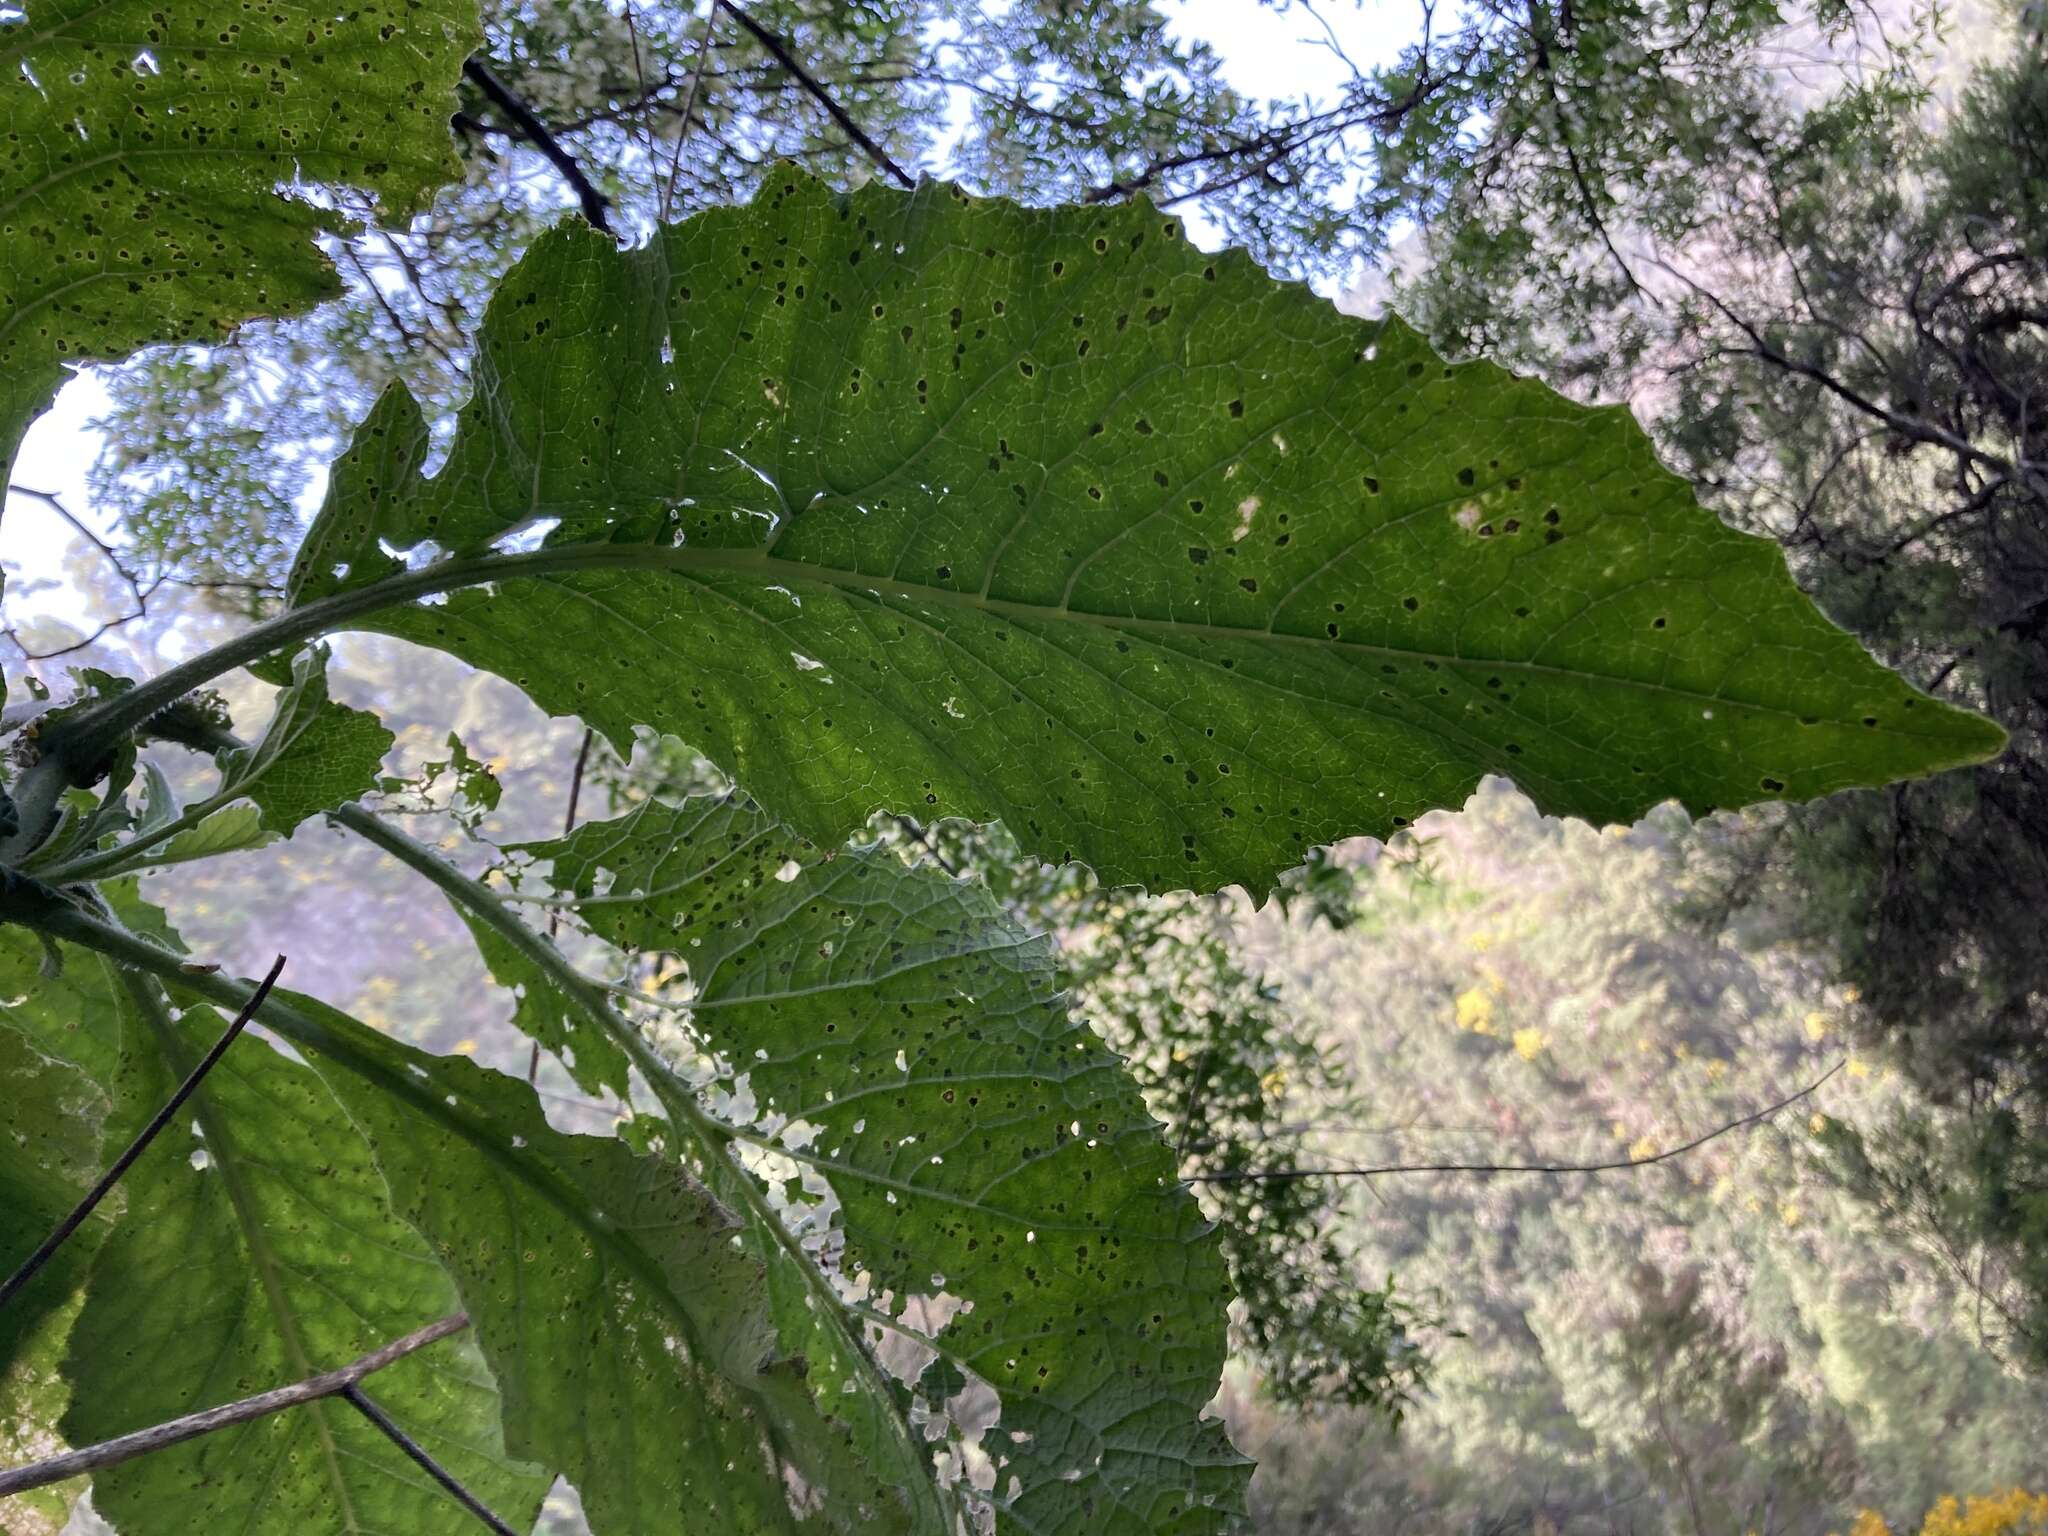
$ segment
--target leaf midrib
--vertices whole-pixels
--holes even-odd
[[[456,556],[322,596],[260,624],[136,687],[74,714],[45,734],[45,761],[87,762],[164,706],[233,669],[312,637],[352,628],[374,628],[362,621],[415,599],[503,581],[608,569],[749,575],[771,584],[823,586],[1007,618],[1026,627],[1073,622],[1118,633],[1179,639],[1235,640],[1471,669],[1502,670],[1612,687],[1663,697],[1734,707],[1786,719],[1803,719],[1801,711],[1784,705],[1617,674],[1504,657],[1478,657],[1267,629],[1111,614],[990,597],[769,555],[760,551],[583,541],[522,552]],[[1957,764],[1995,750],[2005,737],[1987,721],[1968,716],[1970,725],[1983,725],[1977,742],[1956,729],[1907,730],[1889,721],[1871,729],[1890,738],[1954,743]],[[1927,717],[1938,722],[1945,712],[1937,707]]]
[[[761,576],[782,584],[807,583],[994,615],[1025,624],[1070,623],[1141,635],[1272,644],[1469,669],[1506,670],[1585,683],[1592,682],[1690,701],[1731,706],[1790,719],[1802,718],[1800,709],[1648,679],[1511,657],[1463,656],[1443,651],[1313,635],[1283,630],[1116,614],[988,596],[744,550],[588,543],[550,547],[515,555],[494,555],[450,560],[407,575],[420,576],[446,568],[447,581],[417,588],[421,595],[507,579],[532,579],[584,570],[665,568],[686,572],[715,572]],[[1879,731],[1896,736],[1943,740],[1953,733],[1883,727]]]

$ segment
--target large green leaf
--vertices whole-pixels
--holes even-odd
[[[1318,841],[1390,830],[1465,795],[1484,772],[1509,773],[1552,812],[1623,820],[1670,796],[1695,809],[1817,794],[1975,761],[1999,748],[1997,727],[1913,693],[1796,592],[1774,544],[1736,534],[1700,509],[1622,409],[1587,409],[1485,363],[1446,366],[1400,321],[1357,321],[1233,254],[1206,256],[1146,205],[1038,210],[972,199],[945,185],[838,195],[792,171],[772,176],[753,206],[708,211],[629,253],[572,223],[541,239],[503,284],[481,332],[473,394],[441,470],[422,478],[427,439],[409,399],[387,396],[342,462],[294,577],[296,601],[432,645],[510,677],[551,712],[579,714],[622,743],[639,722],[682,735],[808,836],[835,843],[878,806],[1005,821],[1033,853],[1089,861],[1110,881],[1263,887]],[[510,536],[552,519],[542,549],[492,559]],[[443,566],[404,574],[397,554],[431,542]],[[467,587],[371,616],[388,598]]]
[[[71,363],[120,357],[153,342],[217,339],[246,318],[296,312],[340,291],[331,266],[309,237],[349,222],[305,199],[279,196],[277,187],[301,181],[359,188],[390,214],[404,214],[457,172],[448,125],[458,70],[481,38],[474,0],[371,0],[340,7],[294,1],[229,7],[160,4],[158,0],[28,0],[26,11],[0,12],[0,486],[26,425],[45,405]]]
[[[1218,1385],[1230,1294],[1215,1241],[1119,1060],[1066,1011],[1048,945],[1011,925],[986,892],[868,850],[822,855],[739,798],[645,805],[630,815],[517,851],[551,863],[555,882],[586,900],[580,911],[612,941],[687,956],[698,1034],[730,1063],[731,1085],[764,1142],[823,1180],[838,1201],[842,1273],[885,1317],[918,1319],[912,1297],[945,1298],[958,1309],[936,1341],[943,1367],[971,1373],[1000,1397],[1001,1415],[982,1442],[994,1465],[998,1530],[1039,1533],[1220,1530],[1241,1507],[1247,1466],[1202,1411]]]
[[[746,1223],[669,1158],[636,1153],[619,1139],[564,1135],[548,1125],[533,1090],[516,1079],[407,1048],[308,997],[275,991],[260,1020],[318,1066],[319,1080],[251,1040],[231,1051],[204,1093],[248,1050],[260,1075],[285,1077],[289,1129],[237,1094],[227,1104],[237,1125],[275,1134],[253,1174],[265,1196],[251,1237],[190,1221],[152,1189],[126,1238],[141,1259],[130,1336],[83,1335],[91,1348],[115,1353],[73,1362],[81,1391],[108,1385],[90,1377],[150,1353],[265,1348],[266,1317],[225,1342],[212,1314],[189,1320],[197,1337],[159,1342],[158,1332],[188,1325],[181,1305],[213,1284],[231,1314],[256,1282],[217,1251],[276,1250],[290,1318],[310,1333],[352,1328],[364,1305],[354,1286],[376,1280],[382,1303],[400,1304],[422,1239],[454,1280],[500,1391],[509,1448],[573,1479],[601,1536],[703,1531],[951,1532],[922,1447],[811,1262],[772,1240],[759,1186],[722,1158],[712,1171],[750,1213]],[[65,946],[67,986],[49,987],[31,1025],[104,1077],[122,1072],[115,1007],[80,1016],[66,1005],[113,972],[89,949]],[[184,967],[157,913],[115,889],[122,909],[153,943],[128,947],[182,999],[233,1006],[246,990],[205,968]],[[179,1181],[213,1171],[225,1145],[211,1127],[168,1152],[173,1186],[202,1201],[210,1185]],[[388,1214],[346,1197],[372,1148],[384,1183],[418,1232],[392,1232]],[[325,1149],[314,1171],[328,1184],[316,1209],[293,1202],[294,1153],[304,1140]],[[24,928],[0,931],[0,979],[32,967],[36,943]],[[437,1427],[416,1397],[385,1392],[397,1369],[372,1384],[403,1425]],[[291,1531],[306,1515],[285,1499],[249,1513],[251,1531]],[[317,1481],[319,1444],[293,1441],[286,1494]],[[112,1410],[141,1417],[163,1389],[150,1373],[135,1404],[119,1389]],[[184,1522],[190,1505],[173,1499],[167,1525],[140,1523],[125,1530],[214,1529]],[[193,1276],[159,1272],[171,1254],[184,1253]],[[498,1507],[517,1522],[529,1506],[510,1496]],[[452,1308],[453,1297],[417,1298],[412,1304]],[[346,1111],[306,1084],[322,1080]],[[177,1159],[206,1151],[204,1171]],[[474,1446],[497,1436],[471,1424]]]
[[[180,1116],[122,1179],[123,1213],[96,1254],[64,1367],[71,1400],[61,1425],[72,1443],[92,1442],[328,1369],[457,1309],[456,1291],[422,1238],[397,1215],[363,1137],[317,1075],[252,1037],[236,1043]],[[467,1533],[474,1521],[351,1408],[332,1400],[295,1409],[107,1469],[94,1478],[95,1507],[130,1536],[210,1530]],[[173,1018],[150,980],[133,976],[114,990],[115,1008],[67,1019],[44,1007],[14,1016],[40,1049],[109,1075],[108,1142],[125,1145],[226,1023],[204,1005]],[[367,1390],[426,1448],[511,1520],[531,1519],[546,1479],[508,1461],[498,1443],[498,1396],[472,1342],[458,1337],[379,1373]],[[66,972],[103,969],[98,957],[72,950]],[[23,929],[7,930],[7,947],[34,948]]]

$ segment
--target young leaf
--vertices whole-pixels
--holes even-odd
[[[844,1273],[883,1315],[905,1322],[912,1297],[944,1297],[959,1309],[935,1341],[940,1354],[999,1394],[1002,1413],[984,1441],[995,1463],[998,1529],[1031,1532],[1222,1530],[1241,1506],[1247,1466],[1203,1413],[1221,1370],[1229,1290],[1215,1242],[1119,1060],[1066,1011],[1048,945],[1017,930],[985,892],[870,850],[822,856],[738,797],[642,809],[517,851],[553,862],[555,879],[589,902],[579,909],[616,943],[679,952],[689,960],[694,1026],[754,1102],[755,1140],[822,1178],[839,1200]]]
[[[231,1048],[191,1101],[191,1111],[165,1130],[122,1180],[123,1212],[96,1255],[64,1369],[72,1400],[61,1424],[71,1443],[85,1444],[332,1367],[456,1309],[454,1289],[422,1238],[389,1210],[389,1195],[362,1136],[316,1074],[251,1038]],[[474,1519],[423,1478],[372,1426],[343,1404],[322,1401],[107,1469],[94,1478],[95,1507],[128,1536],[225,1529],[470,1532]],[[508,1517],[531,1517],[546,1481],[496,1450],[498,1397],[471,1344],[454,1339],[378,1375],[375,1396],[435,1456]],[[37,1048],[101,1067],[114,1057],[106,1141],[125,1146],[226,1023],[203,1005],[174,1019],[152,980],[131,975],[117,987],[117,1008],[70,1020],[40,1009]],[[100,968],[97,957],[73,949],[65,970]],[[11,949],[31,942],[25,930],[9,929],[1,942]]]
[[[458,171],[448,128],[458,71],[481,37],[473,0],[374,0],[341,8],[284,3],[236,8],[230,23],[216,9],[138,0],[31,0],[0,28],[0,288],[0,486],[28,422],[43,409],[73,363],[122,357],[152,342],[216,340],[247,318],[297,312],[341,291],[332,267],[310,240],[320,230],[347,231],[352,221],[276,188],[299,181],[350,186],[373,196],[386,214],[404,215]]]
[[[179,811],[159,769],[149,766],[145,807],[130,840],[85,855],[79,852],[96,841],[113,793],[104,794],[100,816],[74,836],[53,839],[39,854],[39,864],[56,864],[46,872],[57,881],[106,876],[252,849],[291,833],[304,819],[352,801],[379,784],[377,770],[394,737],[373,714],[334,703],[327,694],[325,646],[298,653],[261,737],[251,746],[230,747],[216,754],[222,778],[213,795]]]
[[[294,657],[290,683],[278,692],[270,719],[258,741],[252,747],[228,749],[219,756],[223,782],[215,800],[244,796],[255,804],[265,830],[287,837],[303,820],[361,796],[375,786],[379,767],[394,738],[374,714],[335,703],[329,697],[326,677],[327,649],[314,646]]]
[[[125,870],[146,866],[160,866],[195,861],[228,853],[248,851],[274,841],[274,834],[264,828],[260,811],[252,805],[231,805],[207,814],[195,824],[148,851],[139,853],[133,862],[123,861],[119,868]]]
[[[136,818],[135,829],[138,834],[150,833],[175,821],[182,810],[182,801],[159,764],[151,760],[142,763],[145,785],[145,796],[143,810]]]
[[[409,399],[387,396],[342,462],[294,577],[294,632],[359,622],[454,652],[623,741],[639,722],[683,736],[819,844],[834,844],[878,806],[1004,821],[1033,854],[1088,861],[1110,882],[1265,888],[1315,844],[1352,833],[1386,834],[1432,807],[1458,803],[1485,772],[1509,773],[1550,811],[1614,821],[1674,796],[1696,810],[1882,782],[1983,758],[2002,743],[1997,727],[1912,692],[1797,593],[1774,544],[1737,534],[1700,509],[1622,409],[1586,409],[1486,363],[1446,366],[1400,321],[1361,322],[1229,255],[1194,250],[1172,217],[1143,206],[1025,209],[936,185],[840,195],[785,171],[749,207],[710,210],[628,253],[573,223],[538,241],[501,287],[480,334],[475,391],[439,473],[421,477],[426,436]],[[544,519],[556,523],[537,550],[493,556],[494,545]],[[430,541],[449,556],[410,572],[390,553]],[[445,603],[391,606],[445,589]]]

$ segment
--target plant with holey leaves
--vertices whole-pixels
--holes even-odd
[[[238,1043],[123,1182],[120,1213],[96,1220],[4,1313],[8,1379],[40,1431],[81,1445],[333,1368],[461,1310],[471,1332],[377,1373],[382,1409],[503,1525],[528,1524],[551,1477],[573,1482],[596,1532],[797,1530],[1216,1531],[1235,1523],[1249,1469],[1205,1412],[1223,1361],[1228,1290],[1221,1249],[1129,1075],[1058,991],[1051,952],[979,886],[856,840],[874,809],[1003,825],[1029,856],[1088,864],[1108,886],[1263,892],[1330,838],[1388,832],[1506,771],[1554,812],[1617,820],[1674,795],[1696,809],[1920,775],[1997,751],[1996,728],[1914,694],[1798,597],[1775,550],[1703,515],[1622,412],[1586,410],[1486,365],[1445,366],[1402,324],[1349,320],[1235,255],[1205,256],[1146,204],[1032,211],[936,185],[839,195],[790,170],[751,203],[659,229],[629,251],[576,222],[554,228],[511,270],[477,337],[473,394],[431,474],[429,429],[404,393],[387,394],[340,459],[278,615],[145,681],[102,678],[26,723],[8,801],[0,1043],[16,1059],[0,1257],[13,1262],[101,1145],[121,1147],[252,988],[187,954],[131,877],[327,816],[408,866],[463,915],[526,1030],[586,1087],[638,1106],[630,1139],[560,1133],[524,1081],[407,1049],[311,997],[274,990],[253,1013],[269,1040]],[[7,404],[10,448],[67,358],[120,352],[326,291],[291,217],[237,227],[288,154],[402,200],[430,180],[431,153],[367,161],[350,113],[385,99],[316,77],[383,79],[375,29],[401,26],[452,80],[464,32],[354,11],[277,81],[271,138],[243,118],[230,73],[299,45],[289,7],[247,24],[235,63],[161,23],[154,74],[108,81],[120,4],[24,38],[25,63],[80,99],[10,98],[8,185],[34,189],[27,242],[0,231],[11,347],[36,364]],[[446,650],[624,745],[642,726],[691,743],[739,786],[731,795],[664,800],[507,853],[501,879],[465,875],[366,807],[388,735],[327,696],[323,635],[373,629]],[[476,1513],[415,1472],[375,1423],[323,1399],[100,1470],[94,1504],[123,1531],[463,1528]],[[235,179],[102,183],[76,154],[75,114],[140,167],[175,98],[178,132],[220,111],[247,137]],[[683,982],[649,1005],[523,919],[508,883],[615,947],[671,957]],[[187,701],[242,666],[279,687],[271,722],[246,743]],[[218,790],[187,808],[138,749],[161,734],[217,758]],[[162,243],[152,305],[130,302],[125,251],[99,232],[116,211]],[[79,254],[65,283],[25,281],[50,236]],[[252,295],[270,259],[295,277]]]

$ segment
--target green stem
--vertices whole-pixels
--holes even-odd
[[[41,738],[45,756],[76,764],[89,761],[109,743],[137,729],[156,712],[229,671],[303,641],[347,627],[355,620],[411,600],[505,579],[581,570],[672,564],[703,568],[761,562],[753,551],[691,550],[670,547],[641,545],[574,544],[523,552],[441,560],[290,609],[121,693],[55,722]]]
[[[606,987],[575,968],[551,941],[521,920],[494,891],[360,805],[351,804],[332,812],[330,818],[414,870],[538,967],[579,1011],[622,1046],[679,1128],[694,1130],[707,1152],[728,1140],[727,1130],[698,1107],[691,1092],[675,1079],[673,1068],[631,1023],[610,1007]]]
[[[213,970],[191,966],[183,956],[111,922],[86,913],[45,885],[17,878],[0,897],[0,922],[14,922],[48,936],[98,953],[134,971],[158,977],[183,991],[237,1011],[255,995],[255,984],[230,979]],[[318,1021],[272,996],[258,1011],[259,1020],[292,1043],[353,1064],[359,1057],[347,1040]],[[381,1079],[386,1075],[373,1071],[365,1074]]]
[[[38,873],[38,877],[53,885],[68,885],[130,871],[137,856],[195,827],[209,816],[243,796],[238,792],[212,796],[190,808],[171,821],[120,844]]]

